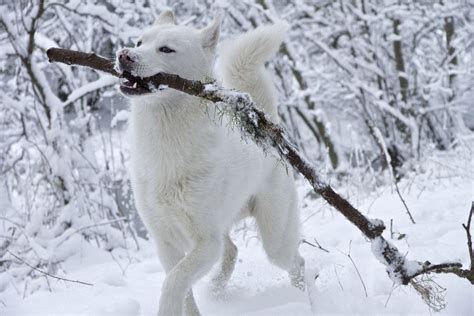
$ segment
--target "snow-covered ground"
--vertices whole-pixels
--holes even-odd
[[[226,291],[215,296],[210,289],[210,274],[196,285],[194,294],[203,315],[277,315],[350,314],[372,315],[389,314],[430,314],[430,310],[413,288],[402,286],[394,287],[381,265],[371,253],[370,246],[359,232],[340,215],[320,200],[312,198],[304,181],[299,181],[302,212],[303,236],[308,242],[315,243],[315,238],[327,252],[303,243],[300,247],[310,269],[320,269],[320,275],[316,282],[316,291],[312,294],[313,312],[307,295],[290,286],[286,274],[268,262],[261,248],[258,236],[250,221],[236,227],[233,237],[240,250],[235,272]],[[417,172],[402,182],[400,187],[417,224],[411,224],[399,199],[390,185],[384,185],[370,194],[359,188],[339,187],[338,191],[346,195],[361,210],[373,218],[381,218],[388,226],[393,218],[393,243],[411,259],[428,260],[434,263],[450,260],[460,260],[465,267],[469,264],[465,233],[460,224],[466,222],[474,195],[472,162],[469,155],[460,158],[456,152],[429,158]],[[94,284],[89,286],[48,279],[52,290],[45,289],[23,298],[21,288],[10,287],[0,295],[0,315],[49,315],[53,314],[108,315],[154,315],[157,311],[161,285],[165,276],[150,242],[143,241],[141,251],[114,251],[113,254],[100,251],[86,243],[80,245],[81,250],[64,264],[68,278]],[[446,307],[441,313],[455,315],[474,315],[474,287],[466,281],[451,275],[437,275],[434,280],[444,288]],[[391,238],[388,228],[384,236]]]

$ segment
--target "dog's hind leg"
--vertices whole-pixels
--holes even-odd
[[[214,235],[210,236],[203,236],[197,239],[196,243],[191,251],[175,266],[171,270],[167,275],[163,284],[158,315],[163,316],[178,316],[183,314],[183,307],[182,303],[195,282],[212,268],[220,253],[222,238],[220,235]]]
[[[297,196],[293,181],[282,166],[276,168],[269,180],[269,185],[256,195],[255,204],[253,215],[255,218],[261,235],[263,247],[270,261],[288,272],[292,285],[303,290],[305,286],[304,279],[304,260],[300,254],[298,249],[300,241],[300,225],[299,212],[297,202]]]
[[[218,292],[224,288],[227,284],[230,278],[235,267],[236,260],[238,252],[238,249],[232,241],[229,235],[225,235],[224,240],[224,249],[219,269],[215,276],[212,280],[213,286],[213,291]]]

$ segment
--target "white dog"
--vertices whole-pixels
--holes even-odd
[[[200,99],[169,88],[150,93],[131,82],[122,82],[121,91],[131,99],[131,178],[138,211],[156,244],[161,262],[167,274],[163,284],[159,307],[159,315],[199,314],[192,292],[192,285],[209,271],[218,260],[222,258],[218,275],[213,280],[216,289],[225,286],[234,268],[237,249],[229,237],[229,230],[236,221],[247,215],[254,217],[258,225],[264,248],[270,261],[288,271],[293,285],[303,287],[304,261],[298,250],[300,234],[299,214],[293,176],[278,159],[265,155],[256,145],[242,141],[240,133],[229,128],[228,123],[212,120],[214,105],[205,103]],[[177,74],[185,78],[207,81],[214,76],[213,72],[220,27],[219,19],[200,30],[175,24],[173,13],[168,10],[160,15],[155,25],[143,33],[135,48],[123,49],[116,54],[119,68],[140,77],[146,77],[161,72]],[[248,92],[274,122],[278,122],[274,87],[263,63],[277,51],[283,39],[286,27],[283,23],[258,28],[239,37],[220,52],[218,74],[226,87]]]

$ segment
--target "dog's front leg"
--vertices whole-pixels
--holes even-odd
[[[166,240],[166,236],[159,235],[159,234],[155,232],[162,232],[166,230],[162,227],[153,231],[157,235],[155,238],[158,250],[160,261],[165,270],[167,274],[177,265],[179,261],[183,259],[185,255],[184,251],[180,250],[170,241]],[[188,316],[198,316],[200,315],[194,299],[192,288],[187,293],[184,304],[185,312],[184,314]]]
[[[183,315],[183,303],[186,295],[196,281],[209,271],[217,260],[220,254],[222,240],[221,234],[209,236],[199,239],[192,250],[169,272],[163,284],[158,316],[179,316]]]

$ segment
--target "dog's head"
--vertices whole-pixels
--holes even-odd
[[[211,75],[214,64],[216,47],[220,32],[220,18],[215,19],[212,23],[203,29],[197,29],[185,26],[176,25],[174,16],[171,11],[164,11],[157,19],[154,25],[144,32],[137,42],[135,48],[124,48],[117,52],[117,66],[122,71],[126,71],[137,77],[148,77],[161,72],[175,74],[188,79],[201,80]],[[130,97],[148,94],[147,90],[136,86],[127,81],[122,81],[120,88],[125,95]]]

